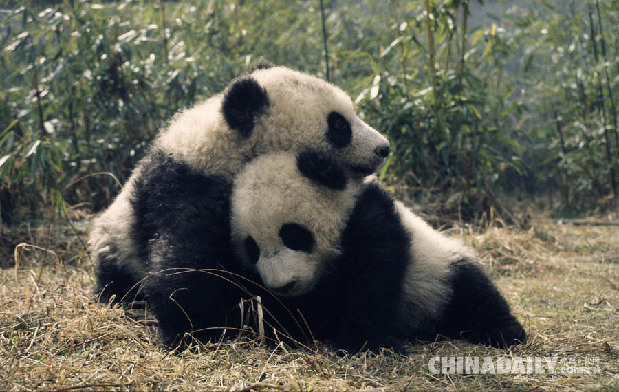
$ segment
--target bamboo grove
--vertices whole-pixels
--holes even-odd
[[[319,75],[347,89],[364,119],[389,137],[393,152],[379,174],[387,183],[404,185],[410,198],[422,203],[437,202],[445,210],[457,211],[461,218],[477,220],[491,208],[509,210],[498,198],[545,196],[545,206],[564,213],[616,208],[619,191],[619,139],[617,114],[619,95],[619,8],[616,0],[516,2],[501,15],[482,15],[480,1],[453,0],[391,1],[359,0],[352,6],[345,2],[322,0],[287,2],[282,0],[179,2],[122,1],[98,3],[82,0],[46,2],[10,2],[0,13],[0,206],[4,225],[38,217],[49,206],[86,205],[95,211],[108,203],[156,134],[175,112],[221,90],[229,80],[262,59]]]

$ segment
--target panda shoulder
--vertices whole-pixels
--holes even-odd
[[[433,260],[434,263],[448,265],[454,262],[464,259],[469,260],[473,262],[477,260],[475,253],[458,239],[448,237],[443,233],[433,228],[422,218],[413,212],[400,201],[396,201],[395,204],[402,223],[411,236],[411,250],[416,260]]]
[[[200,139],[209,136],[217,129],[221,129],[223,122],[220,111],[222,95],[218,94],[189,108],[179,111],[170,119],[165,127],[158,136],[155,144],[161,149],[168,150],[178,146],[180,142],[188,140],[195,144],[205,142]]]

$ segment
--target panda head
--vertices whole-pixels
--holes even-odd
[[[325,152],[333,156],[351,176],[363,176],[373,173],[389,154],[389,143],[382,135],[364,122],[355,114],[352,101],[342,90],[318,78],[282,67],[261,66],[251,73],[234,81],[224,92],[221,110],[225,121],[231,130],[239,133],[243,139],[249,139],[253,149],[252,154],[256,156],[278,150],[291,151],[300,151],[311,149]]]
[[[279,295],[288,296],[300,296],[311,290],[320,278],[330,268],[327,264],[339,254],[340,240],[347,218],[354,205],[359,182],[348,181],[344,170],[339,163],[326,153],[313,150],[296,154],[282,152],[263,155],[248,164],[235,180],[232,198],[232,240],[235,251],[244,266],[257,272],[266,288]]]

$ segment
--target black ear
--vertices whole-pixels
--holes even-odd
[[[223,116],[229,127],[240,132],[243,137],[249,137],[254,127],[254,121],[256,117],[263,113],[270,103],[265,89],[260,86],[253,78],[246,77],[236,80],[227,90],[224,95],[222,107]]]
[[[347,184],[347,177],[344,168],[336,161],[334,157],[326,153],[313,150],[308,150],[299,153],[297,156],[297,166],[300,172],[306,177],[317,183],[336,190],[344,190]]]
[[[248,68],[246,72],[248,74],[250,74],[258,70],[267,69],[275,67],[276,66],[272,63],[266,60],[261,60],[256,64]]]

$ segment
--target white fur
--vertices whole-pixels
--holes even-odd
[[[248,161],[257,156],[272,151],[298,151],[308,148],[326,151],[334,155],[347,166],[372,164],[375,169],[382,160],[374,154],[375,147],[388,145],[386,139],[356,116],[351,100],[342,90],[320,79],[282,67],[254,71],[251,75],[267,92],[270,104],[266,113],[259,117],[249,138],[245,139],[227,126],[220,109],[224,92],[176,115],[171,121],[168,127],[154,142],[155,147],[168,153],[202,173],[223,175],[231,178],[243,168]],[[130,201],[134,183],[140,172],[139,165],[109,208],[95,219],[89,241],[91,251],[95,258],[105,253],[134,272],[137,279],[141,278],[145,271],[145,261],[137,257],[136,246],[131,237],[131,229],[134,219],[133,211]],[[326,141],[327,117],[330,111],[338,111],[351,123],[353,138],[349,146],[336,150]]]
[[[106,257],[120,261],[138,280],[145,275],[145,262],[139,258],[130,233],[135,219],[131,202],[131,194],[133,190],[133,185],[141,172],[138,166],[122,189],[112,205],[97,217],[95,219],[93,223],[93,227],[89,237],[89,247],[93,260],[99,260],[100,257]]]
[[[154,146],[173,155],[178,161],[186,163],[199,172],[229,176],[232,176],[240,170],[252,155],[252,144],[243,139],[238,132],[230,130],[221,113],[221,106],[223,95],[219,94],[198,105],[181,112],[174,116],[167,130],[162,133],[156,140]]]
[[[295,291],[288,294],[297,295],[309,290],[325,269],[325,263],[340,253],[340,238],[345,226],[347,218],[354,206],[356,194],[360,184],[353,183],[344,190],[338,191],[314,183],[298,171],[295,155],[287,153],[275,153],[259,157],[249,164],[236,178],[232,199],[232,233],[233,245],[242,260],[248,260],[243,243],[248,236],[252,236],[260,248],[260,257],[256,267],[267,287],[280,287],[292,281],[296,282]],[[294,251],[285,247],[279,235],[280,226],[287,223],[294,223],[304,226],[314,235],[315,247],[311,253]]]
[[[411,236],[411,259],[408,265],[404,282],[403,307],[413,308],[417,311],[401,311],[405,317],[405,321],[410,329],[418,328],[424,321],[437,318],[451,296],[451,287],[448,281],[449,277],[451,264],[462,259],[475,260],[475,256],[472,251],[454,239],[448,238],[428,225],[423,219],[416,215],[400,202],[396,200],[396,207],[402,223],[404,227]]]

